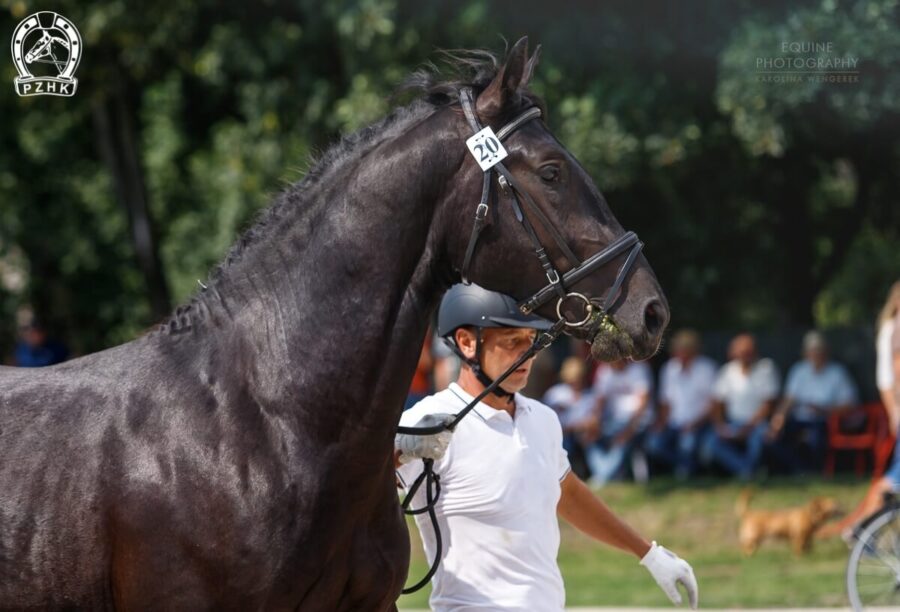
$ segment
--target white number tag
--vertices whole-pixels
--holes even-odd
[[[466,144],[473,156],[479,164],[482,170],[485,171],[489,169],[506,158],[508,154],[499,139],[490,127],[486,127],[467,140]]]

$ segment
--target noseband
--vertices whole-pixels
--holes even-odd
[[[468,273],[477,243],[484,226],[489,207],[494,171],[502,193],[511,197],[514,214],[529,236],[535,254],[547,277],[548,284],[517,305],[523,314],[528,314],[557,297],[556,312],[567,328],[578,328],[590,325],[597,315],[607,315],[616,303],[623,283],[634,264],[643,246],[634,232],[626,232],[600,251],[581,261],[569,246],[565,239],[527,192],[501,161],[484,170],[481,201],[476,209],[474,223],[465,254],[461,274],[463,282],[469,284]],[[627,256],[601,302],[570,290],[573,285],[627,251]],[[528,216],[533,215],[550,236],[571,266],[562,276],[551,261]],[[532,106],[500,129],[495,136],[501,142],[521,126],[541,116],[541,109]],[[476,115],[473,95],[470,87],[460,90],[460,102],[466,118],[474,134],[484,130]],[[562,307],[567,300],[577,300],[584,304],[585,318],[571,322],[565,318]],[[529,215],[524,214],[520,199],[525,203]]]

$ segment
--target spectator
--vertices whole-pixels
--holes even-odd
[[[563,447],[567,452],[573,469],[579,477],[586,479],[589,475],[586,463],[584,446],[579,438],[586,432],[593,430],[593,411],[595,396],[586,384],[587,366],[583,358],[569,356],[562,364],[559,375],[560,382],[548,389],[542,401],[557,413],[563,432]]]
[[[680,480],[688,478],[695,471],[695,457],[699,442],[705,433],[708,424],[714,383],[716,378],[716,363],[700,354],[700,337],[694,330],[682,330],[674,335],[672,342],[672,358],[664,364],[660,374],[659,405],[658,415],[648,434],[645,447],[650,457],[674,467],[675,476]]]
[[[895,330],[895,319],[900,311],[900,280],[893,284],[878,319],[876,349],[877,355],[876,380],[881,399],[889,418],[891,426],[890,431],[897,431],[900,420],[900,406],[896,405],[894,394],[894,377],[891,346],[891,340]]]
[[[459,359],[452,351],[444,341],[444,339],[439,337],[435,334],[433,337],[432,347],[433,369],[432,374],[434,391],[438,392],[448,388],[450,384],[456,379],[460,371],[461,363]]]
[[[433,365],[432,350],[433,335],[430,326],[426,334],[425,340],[422,346],[413,379],[410,386],[404,407],[404,411],[410,408],[432,392],[432,385],[431,378]]]
[[[768,431],[768,419],[779,391],[779,376],[776,367],[771,359],[758,359],[754,337],[749,334],[740,334],[733,339],[729,348],[729,362],[720,368],[713,390],[712,427],[703,444],[702,454],[708,460],[719,464],[730,472],[745,480],[751,478],[762,456],[764,439]]]
[[[68,357],[68,350],[62,343],[50,338],[44,326],[37,319],[33,318],[19,328],[19,340],[15,348],[14,357],[14,365],[21,367],[41,367],[51,365],[65,361]]]
[[[591,443],[586,449],[586,457],[591,473],[591,484],[601,486],[616,476],[629,459],[633,459],[632,468],[635,481],[647,481],[646,461],[642,454],[632,454],[650,419],[650,400],[652,389],[652,374],[647,363],[617,360],[598,370],[594,384],[596,399],[594,411],[595,431],[585,435]]]
[[[879,335],[878,339],[879,365],[884,360],[891,385],[891,389],[882,389],[880,385],[884,380],[885,374],[880,372],[879,387],[883,398],[887,395],[889,399],[886,403],[891,431],[896,437],[897,441],[893,454],[892,462],[882,477],[872,483],[863,499],[855,509],[839,521],[826,526],[819,531],[819,537],[830,537],[840,534],[849,542],[858,537],[860,530],[865,523],[865,519],[881,508],[884,502],[884,494],[890,491],[900,491],[900,432],[898,426],[900,403],[900,282],[893,285],[879,318]],[[882,346],[882,336],[888,323],[890,328],[886,343]]]
[[[793,366],[788,375],[783,398],[771,420],[769,438],[777,440],[773,449],[778,460],[791,472],[821,469],[821,460],[825,453],[827,441],[827,419],[830,414],[850,411],[858,403],[856,387],[847,371],[842,365],[829,360],[828,346],[824,337],[819,331],[809,331],[803,341],[804,359]],[[807,450],[806,456],[799,452],[800,448]]]

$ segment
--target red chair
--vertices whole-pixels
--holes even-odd
[[[883,474],[895,443],[895,438],[889,431],[886,411],[880,402],[873,402],[848,413],[830,415],[827,422],[828,446],[825,464],[825,475],[833,476],[837,453],[843,451],[855,452],[855,471],[858,476],[865,474],[866,456],[871,455],[873,468],[873,479],[878,479]],[[851,418],[859,418],[860,414],[864,415],[864,430],[852,433],[845,432],[843,424]]]

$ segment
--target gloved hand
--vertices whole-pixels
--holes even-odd
[[[399,461],[402,465],[416,459],[432,459],[436,462],[443,457],[450,442],[452,431],[443,431],[436,434],[429,435],[397,434],[395,438],[395,449],[400,451]],[[441,413],[424,415],[413,427],[429,427],[437,425],[450,423],[455,415]]]
[[[691,566],[672,552],[653,541],[650,549],[639,563],[646,567],[658,584],[674,604],[679,605],[683,602],[677,587],[679,583],[686,589],[691,609],[696,609],[698,604],[698,585]]]

